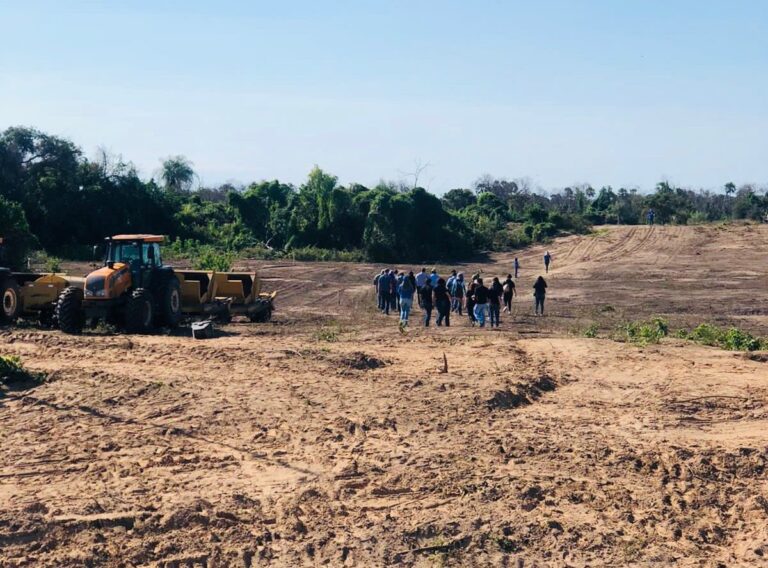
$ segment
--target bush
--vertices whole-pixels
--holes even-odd
[[[687,225],[698,225],[703,224],[708,222],[708,219],[706,213],[699,211],[695,211],[687,218]]]
[[[631,322],[625,325],[623,330],[627,340],[638,345],[644,345],[652,343],[657,343],[669,334],[669,326],[668,321],[660,317],[655,317],[650,320],[644,321]]]
[[[315,332],[314,336],[317,341],[332,342],[338,342],[342,329],[337,325],[333,324],[331,325],[325,325]]]
[[[719,346],[723,335],[722,330],[710,324],[705,323],[698,326],[688,333],[685,338],[705,345],[714,346]]]
[[[54,256],[48,256],[45,263],[46,271],[56,273],[61,272],[61,259]]]
[[[324,249],[316,247],[301,247],[290,250],[285,256],[294,260],[305,261],[330,261],[353,262],[360,262],[364,261],[364,254],[358,250],[348,251],[342,250]]]
[[[197,270],[210,270],[220,272],[231,271],[235,258],[235,254],[231,252],[220,251],[209,245],[204,245],[198,249],[196,257],[192,259],[193,268]]]
[[[583,335],[588,338],[596,338],[598,334],[598,327],[596,323],[592,323],[585,329]]]
[[[752,351],[768,349],[768,340],[756,337],[749,333],[734,327],[732,327],[726,330],[710,324],[705,323],[698,326],[688,333],[683,330],[679,333],[679,337],[686,339],[705,345],[719,347],[723,349],[734,351]]]
[[[44,380],[44,375],[40,373],[34,373],[27,370],[23,367],[21,360],[18,356],[6,356],[0,355],[0,386],[14,382],[28,381],[30,380],[38,382]]]

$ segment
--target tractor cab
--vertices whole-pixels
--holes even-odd
[[[117,235],[106,239],[107,245],[105,255],[105,266],[112,271],[119,265],[124,265],[130,270],[134,286],[148,286],[152,271],[163,266],[160,251],[160,244],[164,241],[164,237],[159,235]]]

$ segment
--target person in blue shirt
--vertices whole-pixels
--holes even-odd
[[[548,250],[544,256],[545,272],[547,272],[548,274],[549,267],[552,260],[552,257]]]
[[[410,279],[405,277],[400,280],[398,287],[398,291],[400,308],[400,326],[404,327],[408,325],[408,321],[413,301],[413,297],[415,292],[415,287]]]
[[[447,279],[446,283],[446,287],[450,290],[457,277],[456,269],[451,271],[451,276]]]
[[[378,286],[379,306],[381,311],[388,315],[389,315],[390,303],[391,275],[389,269],[385,269],[380,277],[378,281]]]
[[[438,280],[440,279],[439,275],[437,274],[436,269],[432,269],[430,276],[431,283],[433,287],[433,288],[437,287]],[[442,284],[445,285],[445,282]]]
[[[460,316],[462,316],[463,301],[466,291],[466,287],[463,273],[459,273],[455,279],[452,285],[448,287],[451,295],[452,307],[452,312],[456,313]]]
[[[653,225],[654,223],[655,213],[653,209],[649,209],[647,213],[647,221],[649,225]]]
[[[394,309],[399,312],[400,310],[400,297],[398,292],[399,288],[403,281],[405,277],[405,273],[395,270],[396,277],[395,286],[393,293]]]
[[[380,273],[376,275],[373,281],[374,290],[376,294],[377,300],[378,309],[381,311],[384,311],[383,298],[379,290],[379,284],[380,280],[384,277],[386,273],[386,269],[382,269]]]
[[[515,257],[514,262],[514,277],[517,278],[518,278],[519,266],[519,261],[517,257]]]

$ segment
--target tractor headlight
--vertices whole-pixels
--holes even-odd
[[[85,287],[85,297],[104,297],[106,292],[105,285],[105,281],[106,279],[102,276],[92,276],[87,279]]]

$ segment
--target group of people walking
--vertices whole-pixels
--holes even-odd
[[[391,311],[399,314],[401,329],[408,325],[415,298],[422,312],[424,326],[429,327],[434,313],[436,326],[450,326],[451,314],[461,317],[466,313],[471,325],[497,327],[501,324],[501,313],[512,312],[512,302],[517,293],[515,281],[519,273],[519,260],[514,258],[514,278],[510,272],[502,282],[499,277],[493,277],[487,284],[478,272],[469,279],[454,269],[447,279],[440,277],[435,269],[428,273],[425,267],[417,274],[391,269],[383,269],[373,280],[379,310],[388,316]],[[543,315],[547,284],[543,277],[539,276],[534,285],[535,315]],[[548,250],[544,258],[545,270],[548,271],[552,258]]]

